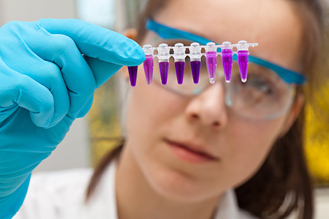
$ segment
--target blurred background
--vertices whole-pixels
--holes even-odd
[[[122,82],[117,74],[96,91],[94,102],[91,110],[86,117],[76,120],[64,140],[53,153],[50,157],[41,163],[34,172],[47,171],[53,171],[74,168],[86,168],[93,167],[105,152],[116,146],[116,141],[110,139],[116,139],[122,135],[121,131],[120,122],[121,108],[120,95],[124,95],[122,92]],[[123,33],[126,28],[134,26],[139,12],[143,7],[147,0],[37,0],[0,0],[0,26],[8,22],[16,20],[23,21],[33,21],[43,18],[76,18]],[[316,219],[329,219],[329,125],[318,119],[313,113],[310,107],[307,106],[307,128],[305,137],[306,147],[305,147],[308,163],[317,187],[316,192]],[[322,102],[321,98],[329,96],[329,85],[319,93],[319,103],[322,108],[328,109],[327,102]],[[329,110],[326,112],[329,116]]]

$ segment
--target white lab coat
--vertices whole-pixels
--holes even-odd
[[[117,214],[115,192],[115,182],[116,160],[114,160],[107,168],[100,182],[88,204],[84,204],[85,191],[92,173],[92,169],[79,169],[45,173],[38,173],[32,175],[29,189],[23,205],[13,219],[95,219],[118,219]],[[218,205],[218,209],[216,214],[215,219],[256,219],[247,213],[240,210],[237,205],[234,191],[229,189],[222,197]]]

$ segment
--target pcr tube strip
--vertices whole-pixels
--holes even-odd
[[[233,54],[237,54],[238,58],[238,63],[242,82],[246,82],[247,78],[248,65],[249,47],[253,47],[258,45],[258,43],[248,43],[242,40],[235,44],[231,44],[231,42],[225,41],[221,45],[217,45],[213,42],[210,42],[205,45],[201,45],[198,43],[194,42],[189,46],[185,46],[181,43],[177,43],[173,46],[168,46],[167,44],[163,43],[157,47],[153,47],[149,44],[142,46],[146,56],[146,59],[143,64],[145,73],[146,81],[149,86],[152,82],[153,72],[153,61],[154,57],[158,58],[161,81],[163,85],[167,84],[169,65],[169,57],[174,57],[176,74],[178,85],[183,83],[186,56],[190,56],[190,62],[193,81],[196,85],[199,81],[199,77],[201,66],[201,57],[205,56],[210,83],[215,83],[217,64],[217,55],[221,55],[223,68],[226,82],[229,83],[231,79],[231,75],[233,64]],[[131,86],[136,86],[137,74],[138,66],[128,66],[128,68]],[[217,52],[217,48],[221,48],[221,52]],[[202,49],[204,49],[206,53],[201,53]],[[190,53],[185,53],[187,48]],[[237,51],[233,51],[234,47],[236,47]],[[155,50],[157,50],[157,54],[153,54]],[[174,53],[170,53],[172,49]]]

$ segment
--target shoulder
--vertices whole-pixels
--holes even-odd
[[[31,179],[30,184],[30,188],[36,187],[39,188],[39,186],[46,186],[46,184],[51,184],[52,187],[63,187],[72,186],[76,184],[80,184],[85,182],[88,181],[94,171],[90,168],[82,168],[80,169],[74,169],[57,171],[47,172],[43,172],[33,173]]]
[[[248,212],[240,209],[239,212],[239,217],[237,218],[242,219],[259,219],[259,218],[252,215]]]
[[[71,170],[49,172],[43,172],[32,174],[31,180],[27,194],[23,204],[21,208],[13,219],[30,218],[53,218],[49,215],[56,215],[66,207],[64,206],[82,206],[86,189],[93,171],[92,169],[73,169]],[[33,209],[39,209],[36,211],[30,211]]]
[[[32,174],[31,180],[29,188],[27,195],[31,195],[32,196],[36,195],[47,194],[48,198],[51,198],[48,196],[53,196],[65,198],[70,198],[74,198],[74,196],[72,197],[72,192],[80,192],[87,187],[89,180],[93,172],[93,169],[73,169],[71,170],[57,171]]]
[[[237,219],[235,218],[242,219],[256,219],[258,218],[254,216],[250,214],[250,213],[239,208],[235,191],[233,189],[229,189],[222,195],[217,207],[217,211],[215,215],[215,219],[220,219],[224,218],[231,219]]]

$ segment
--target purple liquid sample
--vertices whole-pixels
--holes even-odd
[[[193,81],[196,85],[199,81],[199,78],[201,65],[201,61],[192,61],[190,62],[191,68]]]
[[[167,84],[168,74],[169,66],[169,62],[159,62],[159,67],[161,79],[162,84],[165,85]]]
[[[178,61],[180,62],[175,62],[175,67],[177,79],[178,84],[182,84],[183,82],[184,74],[185,66],[185,62]]]
[[[145,73],[146,81],[148,85],[151,85],[153,76],[153,56],[151,55],[146,55],[146,59],[143,64]]]
[[[128,66],[128,70],[130,78],[131,85],[132,87],[136,86],[137,76],[138,66]]]
[[[211,82],[213,83],[215,79],[216,75],[217,61],[217,52],[215,51],[208,51],[210,52],[206,52],[206,59],[208,74]]]
[[[238,63],[240,71],[241,78],[242,82],[246,82],[247,80],[248,64],[248,56],[249,52],[246,50],[242,50],[238,51]]]
[[[233,64],[233,60],[232,58],[233,54],[232,49],[223,49],[222,52],[222,61],[224,73],[226,82],[230,82],[231,80],[231,76]]]

